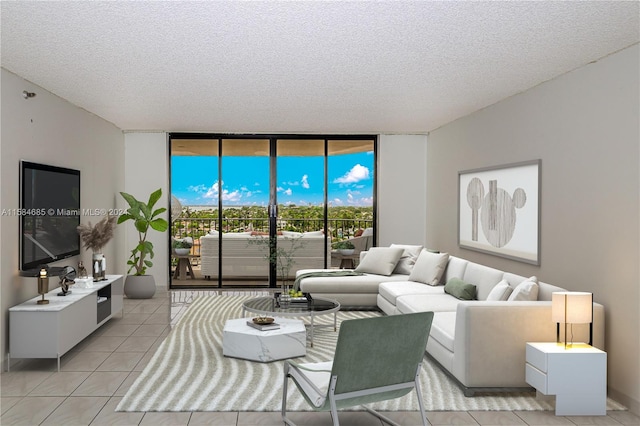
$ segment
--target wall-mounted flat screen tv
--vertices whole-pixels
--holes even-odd
[[[19,213],[20,231],[20,269],[24,271],[30,269],[37,268],[41,265],[80,254],[80,239],[76,228],[80,223],[80,171],[71,169],[23,161],[20,161],[20,209]]]

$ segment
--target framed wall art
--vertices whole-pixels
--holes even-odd
[[[459,247],[487,253],[536,265],[540,265],[540,176],[541,160],[529,161],[464,171],[459,172],[458,229]]]

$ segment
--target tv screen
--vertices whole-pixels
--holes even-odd
[[[80,239],[76,229],[80,222],[80,171],[76,170],[29,162],[21,160],[20,167],[21,198],[20,205],[20,267],[23,271],[38,267],[45,264],[80,254]]]

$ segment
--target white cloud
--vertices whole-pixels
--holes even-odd
[[[222,198],[223,202],[228,202],[235,203],[239,202],[242,198],[242,194],[240,190],[230,191],[226,189],[222,189]],[[217,201],[220,196],[220,187],[225,186],[223,181],[220,186],[217,181],[202,195],[203,198],[212,200]]]
[[[310,186],[308,182],[308,175],[306,174],[302,176],[301,183],[303,188],[308,189],[310,188]]]
[[[281,192],[285,195],[289,195],[288,196],[292,195],[292,189],[290,188],[285,189],[282,187],[277,187],[277,192]]]
[[[200,192],[204,192],[208,189],[207,188],[204,184],[199,184],[201,185],[192,185],[188,186],[187,190],[191,192],[202,193]]]
[[[360,181],[369,179],[369,169],[366,167],[359,164],[356,164],[352,169],[343,176],[334,180],[334,183],[346,184],[355,183]]]

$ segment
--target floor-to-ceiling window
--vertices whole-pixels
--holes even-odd
[[[193,245],[188,256],[172,256],[172,287],[275,286],[278,280],[292,277],[297,269],[335,266],[331,248],[336,241],[354,238],[365,232],[371,235],[371,246],[375,227],[375,154],[376,136],[344,136],[175,134],[170,134],[172,214],[171,236],[175,239],[192,239]],[[286,271],[277,264],[284,250],[288,250],[289,260]]]

